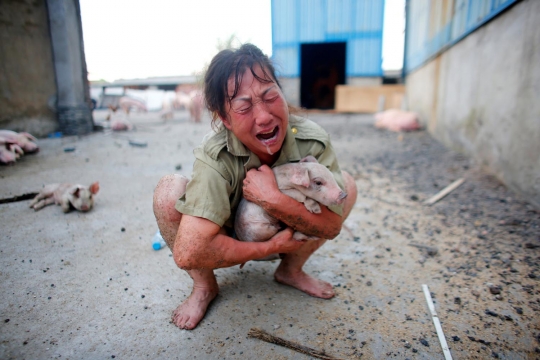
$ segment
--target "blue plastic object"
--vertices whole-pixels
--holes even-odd
[[[166,243],[161,235],[159,229],[155,234],[152,239],[152,248],[157,251],[167,246]]]

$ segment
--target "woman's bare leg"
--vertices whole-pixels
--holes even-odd
[[[186,177],[176,174],[164,176],[159,182],[154,192],[153,207],[159,229],[168,246],[172,252],[182,215],[174,207],[177,199],[184,194],[188,180]],[[204,316],[211,301],[217,296],[219,289],[213,270],[208,269],[206,270],[193,270],[187,271],[193,281],[193,289],[189,297],[173,311],[172,318],[173,323],[180,328],[190,330],[196,327]]]
[[[312,296],[327,299],[332,298],[335,294],[331,284],[312,277],[303,271],[302,267],[313,253],[327,241],[325,238],[320,240],[309,241],[296,252],[287,254],[283,259],[277,269],[274,275],[276,281],[292,286]],[[348,217],[357,199],[357,188],[353,178],[347,172],[343,172],[343,179],[344,177],[346,191],[348,195],[345,201],[343,211],[343,221]]]
[[[189,330],[194,329],[203,318],[212,300],[218,295],[219,289],[213,270],[206,270],[191,270],[187,271],[190,276],[193,280],[193,288],[190,296],[173,311],[172,316],[172,322],[180,328]]]

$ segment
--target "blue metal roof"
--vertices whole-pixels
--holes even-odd
[[[272,29],[273,59],[276,64],[276,70],[280,76],[289,77],[298,77],[300,72],[300,44],[311,43],[346,42],[346,76],[382,76],[382,37],[384,6],[385,0],[272,0]]]
[[[456,43],[505,10],[519,0],[449,0],[445,2],[438,0],[407,0],[407,17],[405,47],[404,71],[408,73],[419,67],[438,54]]]

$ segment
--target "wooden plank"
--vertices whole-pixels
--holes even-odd
[[[401,105],[405,91],[404,85],[393,85],[371,86],[362,87],[343,85],[338,85],[336,88],[336,94],[335,111],[340,112],[367,113],[373,113],[378,111],[379,100],[381,96],[385,97],[385,104],[384,109],[396,108],[401,109]]]

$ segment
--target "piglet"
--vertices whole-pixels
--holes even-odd
[[[9,144],[1,143],[0,144],[0,163],[7,164],[14,164],[17,158],[17,154],[14,152],[9,148]]]
[[[35,143],[38,140],[33,136],[26,132],[22,132],[18,133],[10,130],[0,130],[0,138],[10,143],[18,145],[25,153],[33,153],[39,151],[39,146]]]
[[[278,187],[283,193],[304,204],[307,210],[313,213],[320,213],[321,211],[319,203],[326,206],[342,204],[347,195],[338,185],[330,171],[324,166],[318,163],[314,157],[309,156],[296,163],[290,163],[279,166],[273,168]],[[280,222],[268,214],[264,209],[252,202],[242,199],[238,207],[235,220],[235,232],[240,241],[254,241],[259,242],[268,240],[278,232],[281,228]],[[314,240],[319,238],[295,232],[293,238],[300,240]]]
[[[16,143],[11,143],[0,137],[0,163],[8,164],[12,164],[24,154],[24,152],[19,145],[15,144]]]
[[[412,131],[419,130],[421,127],[418,121],[418,115],[413,112],[396,109],[390,109],[383,112],[377,113],[374,115],[375,121],[375,127],[383,129],[387,129],[395,132],[408,131]]]
[[[127,115],[121,112],[117,111],[119,109],[110,105],[109,107],[110,111],[109,115],[107,116],[106,120],[110,121],[110,126],[113,131],[128,131],[133,129],[133,125],[131,123],[128,119]]]
[[[99,189],[99,182],[94,182],[89,187],[82,185],[74,185],[66,183],[46,185],[36,197],[32,201],[29,206],[36,211],[46,206],[54,203],[61,206],[64,213],[69,212],[71,208],[84,212],[90,211],[92,209],[94,202],[94,195],[98,193]]]

